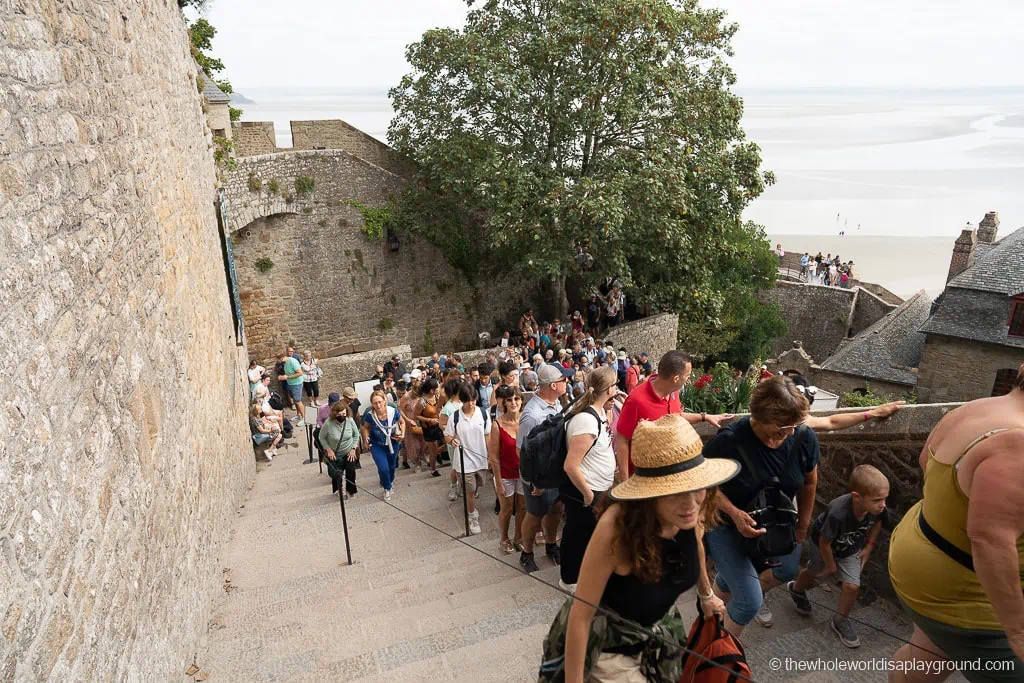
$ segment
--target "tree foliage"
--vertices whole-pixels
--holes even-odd
[[[475,246],[476,260],[523,270],[527,276],[552,278],[563,291],[567,276],[590,287],[607,277],[618,277],[632,301],[680,313],[688,330],[721,327],[746,310],[731,303],[732,272],[764,236],[755,226],[742,224],[741,210],[774,179],[760,170],[760,152],[741,129],[742,101],[729,90],[736,78],[726,61],[737,26],[726,22],[723,10],[700,8],[695,0],[472,0],[464,29],[431,29],[406,50],[411,70],[391,92],[396,114],[389,130],[390,143],[418,163],[417,181],[408,199],[420,230],[436,234],[458,233],[456,240]],[[758,267],[756,279],[738,284],[748,289],[764,279]]]
[[[191,54],[201,69],[204,76],[211,79],[226,95],[230,95],[234,92],[230,80],[215,77],[226,68],[221,60],[210,55],[217,29],[213,26],[204,17],[200,16],[193,21],[186,20],[189,34]],[[199,12],[205,11],[209,4],[209,0],[177,0],[180,9],[191,8]],[[239,121],[243,112],[241,109],[229,105],[229,116],[231,121]]]

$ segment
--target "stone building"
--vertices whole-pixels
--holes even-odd
[[[230,100],[228,95],[224,93],[214,81],[200,72],[198,77],[202,86],[202,94],[207,123],[214,137],[219,137],[231,140],[233,127],[230,118]]]
[[[955,243],[945,290],[934,303],[930,317],[920,330],[926,335],[919,373],[918,394],[922,402],[959,401],[1006,393],[1024,359],[1024,227],[998,240],[998,214],[989,212],[976,230],[965,229]]]
[[[214,201],[215,166],[187,33],[177,3],[152,0],[87,0],[71,3],[24,0],[0,10],[0,307],[0,356],[6,382],[0,413],[0,681],[175,681],[192,662],[209,619],[212,597],[224,591],[219,554],[255,469],[247,423],[246,350],[236,331]]]

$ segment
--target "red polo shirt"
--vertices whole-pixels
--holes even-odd
[[[678,392],[673,392],[667,397],[663,398],[657,395],[653,387],[653,380],[657,379],[657,374],[653,374],[648,380],[638,386],[629,395],[624,403],[617,421],[616,431],[630,441],[638,424],[642,420],[656,420],[668,414],[682,414],[682,407],[679,398]],[[630,457],[628,464],[628,474],[632,474],[634,468]]]

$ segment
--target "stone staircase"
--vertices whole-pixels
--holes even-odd
[[[239,512],[225,554],[225,591],[215,605],[195,662],[211,681],[526,681],[535,680],[543,638],[564,596],[518,569],[518,554],[506,556],[499,551],[492,488],[484,487],[480,521],[483,533],[468,539],[472,549],[408,516],[404,511],[456,537],[463,534],[462,500],[447,501],[448,468],[440,479],[400,469],[392,507],[372,497],[382,493],[371,457],[364,454],[356,483],[367,488],[346,504],[354,564],[347,566],[338,497],[331,494],[326,470],[320,475],[318,463],[306,464],[305,431],[297,431],[297,446],[282,450],[271,464],[259,462],[256,482]],[[863,646],[855,651],[843,647],[828,627],[829,612],[818,607],[810,618],[795,614],[785,594],[774,594],[775,627],[749,626],[744,641],[756,681],[885,681],[882,671],[802,672],[786,668],[785,661],[863,661],[888,658],[900,643],[862,625],[858,630]],[[853,616],[905,639],[911,628],[876,605],[859,609]],[[557,585],[558,571],[538,552],[540,571],[532,576]],[[814,590],[812,601],[834,607],[838,593]],[[686,617],[694,616],[694,595],[686,594],[678,604]],[[783,662],[781,670],[771,668],[773,657]]]

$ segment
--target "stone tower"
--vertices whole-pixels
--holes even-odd
[[[956,240],[947,277],[947,283],[957,275],[967,269],[972,264],[977,240],[977,235],[975,231],[968,227],[963,229],[960,237]]]
[[[996,242],[997,238],[998,228],[1000,223],[998,213],[994,211],[988,211],[980,223],[977,232],[977,238],[978,242],[992,243]]]

